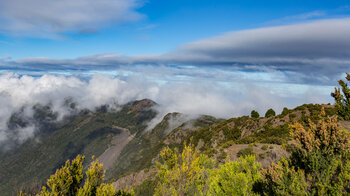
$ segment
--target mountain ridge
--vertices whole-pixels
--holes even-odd
[[[306,123],[308,119],[316,119],[323,106],[328,116],[337,113],[332,105],[304,104],[277,116],[254,118],[244,116],[225,120],[203,115],[189,120],[185,114],[176,113],[168,113],[153,129],[146,131],[149,122],[157,116],[157,112],[153,108],[158,105],[151,100],[145,99],[126,104],[116,111],[109,111],[107,107],[103,106],[95,112],[86,111],[76,116],[69,122],[47,136],[46,140],[41,143],[37,143],[33,139],[24,144],[22,151],[5,159],[0,161],[0,170],[1,179],[7,176],[8,182],[1,181],[0,191],[9,196],[15,190],[24,189],[35,193],[41,186],[46,178],[63,164],[65,160],[74,158],[78,154],[86,154],[88,164],[91,160],[92,155],[99,157],[101,162],[105,164],[107,182],[113,182],[118,189],[127,186],[135,186],[137,190],[152,192],[151,190],[145,190],[145,183],[152,183],[155,162],[159,159],[159,153],[162,148],[167,146],[181,150],[184,142],[194,144],[200,151],[222,162],[228,155],[233,161],[241,151],[248,151],[257,155],[257,159],[265,166],[277,161],[284,156],[288,156],[288,150],[281,147],[290,141],[288,123],[298,122]],[[36,184],[29,184],[34,180]],[[15,184],[17,187],[9,188]]]

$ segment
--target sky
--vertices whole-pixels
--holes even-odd
[[[169,0],[165,1],[159,0],[103,0],[97,3],[91,0],[80,0],[73,3],[67,0],[63,0],[61,6],[53,1],[35,0],[28,1],[24,0],[0,0],[0,56],[5,57],[9,56],[15,59],[30,57],[69,58],[75,58],[88,55],[103,53],[119,53],[125,55],[158,54],[168,52],[186,43],[221,35],[227,32],[294,23],[320,19],[337,18],[345,17],[350,14],[349,0],[322,0],[318,1],[310,0],[276,1],[242,0]],[[99,9],[93,10],[93,4],[98,4]],[[93,13],[89,12],[91,8]]]
[[[168,112],[183,112],[191,115],[206,114],[224,118],[249,114],[254,108],[263,115],[267,109],[272,108],[279,112],[285,107],[292,108],[305,103],[332,103],[331,92],[337,84],[337,80],[342,79],[350,68],[350,0],[293,0],[287,1],[273,0],[127,0],[0,0],[0,123],[5,126],[0,128],[0,143],[12,137],[5,125],[13,112],[24,111],[25,117],[30,118],[33,112],[30,107],[38,103],[51,105],[54,111],[59,112],[63,117],[68,111],[62,105],[68,97],[79,103],[81,108],[92,109],[102,104],[120,105],[136,99],[149,98],[159,103],[160,118]],[[26,138],[35,133],[35,126],[29,128],[22,128],[15,131],[19,138]]]

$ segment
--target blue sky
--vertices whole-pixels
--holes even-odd
[[[10,56],[14,59],[29,57],[72,58],[93,54],[106,53],[120,53],[126,55],[149,54],[161,54],[173,50],[180,45],[190,42],[220,35],[226,32],[233,31],[301,22],[327,18],[339,18],[348,16],[350,12],[349,1],[341,0],[337,1],[327,0],[316,1],[312,0],[275,1],[229,0],[150,0],[142,2],[133,9],[142,16],[132,21],[113,23],[99,27],[92,33],[78,33],[74,28],[61,32],[51,32],[54,38],[32,33],[26,34],[16,31],[0,30],[0,57]],[[7,1],[1,0],[0,5]]]

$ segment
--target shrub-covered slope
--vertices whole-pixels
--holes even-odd
[[[136,194],[141,193],[143,195],[152,194],[155,187],[154,175],[155,161],[159,159],[158,155],[162,147],[168,146],[172,149],[177,148],[181,153],[184,142],[193,144],[200,152],[216,159],[221,162],[228,156],[233,160],[237,160],[240,155],[256,154],[256,160],[265,167],[285,156],[289,156],[292,146],[293,141],[290,135],[290,130],[289,125],[296,122],[306,125],[309,119],[317,122],[323,106],[327,115],[332,116],[336,114],[334,106],[328,105],[323,105],[305,104],[294,109],[284,110],[283,114],[269,117],[253,118],[246,116],[224,120],[220,120],[207,116],[203,116],[197,119],[185,122],[173,130],[166,136],[157,137],[157,147],[153,148],[149,148],[146,144],[141,152],[149,151],[153,152],[152,156],[144,156],[148,153],[139,153],[137,157],[141,160],[149,159],[147,164],[142,164],[142,167],[136,167],[132,166],[139,160],[130,161],[129,168],[135,168],[131,170],[125,169],[123,175],[113,175],[122,178],[114,183],[119,189],[125,186],[131,186],[136,184]],[[157,131],[157,127],[152,132],[148,133],[147,137],[154,136]],[[143,179],[134,180],[136,176]],[[169,114],[164,120],[170,116],[175,114]],[[166,126],[159,130],[166,130]],[[158,126],[164,125],[162,121]],[[130,172],[134,173],[126,176]],[[141,180],[146,180],[140,184]]]

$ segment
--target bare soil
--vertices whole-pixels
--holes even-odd
[[[98,158],[101,163],[103,163],[103,168],[106,170],[110,168],[117,159],[119,156],[124,147],[134,138],[134,135],[131,135],[128,129],[122,128],[117,126],[113,126],[113,128],[121,130],[121,133],[113,137],[111,144],[111,146],[105,150],[105,152]]]
[[[273,144],[257,144],[256,146],[252,146],[253,150],[256,155],[256,158],[257,162],[261,163],[262,167],[266,167],[270,165],[271,163],[279,161],[282,157],[288,157],[291,155],[279,145]],[[233,160],[238,160],[237,153],[241,150],[249,147],[249,144],[235,144],[230,147],[226,149],[225,150],[225,151],[232,161]],[[266,145],[267,147],[266,151],[261,148]]]

